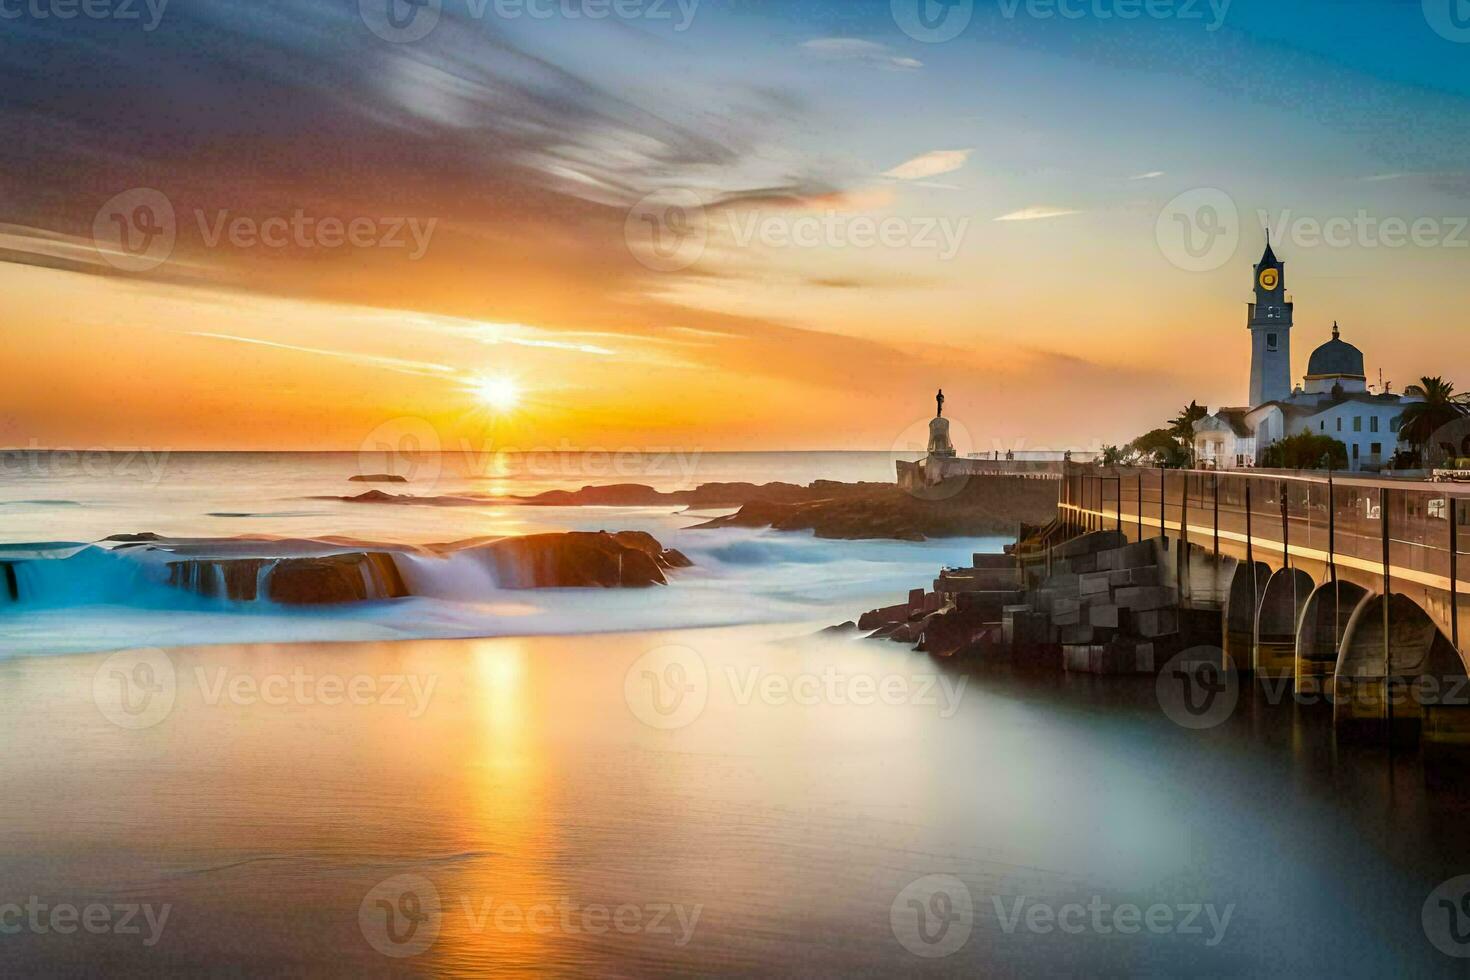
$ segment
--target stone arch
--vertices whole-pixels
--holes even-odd
[[[1423,608],[1406,596],[1396,593],[1390,596],[1374,595],[1359,603],[1349,621],[1338,657],[1334,685],[1334,719],[1339,728],[1357,733],[1380,732],[1390,737],[1417,736],[1427,708],[1443,703],[1448,696],[1462,701],[1467,694],[1464,684],[1465,668],[1456,649]],[[1385,672],[1384,603],[1388,609],[1387,668]],[[1392,727],[1384,724],[1391,717]]]
[[[1230,585],[1224,612],[1224,649],[1228,664],[1241,673],[1250,673],[1253,669],[1256,618],[1260,600],[1272,572],[1265,563],[1240,561],[1236,567]]]
[[[1297,627],[1300,615],[1316,584],[1309,574],[1297,568],[1282,568],[1271,575],[1261,596],[1256,623],[1254,651],[1254,671],[1259,676],[1269,678],[1295,678]]]
[[[1369,592],[1360,585],[1340,579],[1326,582],[1311,593],[1301,614],[1296,638],[1296,689],[1303,693],[1318,693],[1330,690],[1344,636],[1353,613],[1368,598]]]

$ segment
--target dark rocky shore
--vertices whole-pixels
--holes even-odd
[[[787,483],[708,483],[691,490],[665,492],[640,484],[590,486],[574,491],[556,490],[528,497],[496,497],[485,495],[418,496],[373,490],[353,496],[328,498],[355,503],[431,506],[477,506],[512,503],[528,506],[656,506],[681,505],[691,510],[738,507],[738,512],[693,526],[702,530],[726,527],[769,528],[785,531],[811,531],[821,538],[922,540],[935,537],[1014,535],[1021,524],[1045,522],[1056,510],[1056,484],[1021,478],[990,477],[983,480],[961,481],[929,494],[906,491],[893,484],[816,481],[807,486]]]

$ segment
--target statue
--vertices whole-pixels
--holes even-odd
[[[930,457],[953,458],[957,455],[951,441],[949,431],[949,421],[942,416],[943,406],[945,398],[941,388],[936,395],[937,415],[929,424],[929,436],[928,453]]]

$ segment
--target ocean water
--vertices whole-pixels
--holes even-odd
[[[939,662],[900,644],[818,634],[1002,541],[844,542],[766,531],[688,531],[698,517],[667,508],[407,507],[309,499],[361,492],[356,456],[179,456],[152,482],[118,480],[119,471],[8,473],[0,489],[0,530],[10,550],[78,555],[107,534],[342,536],[406,544],[569,528],[647,529],[696,560],[664,589],[502,592],[466,581],[463,593],[313,610],[192,601],[119,576],[104,554],[48,564],[43,600],[0,610],[0,976],[1163,976],[1464,976],[1458,878],[1470,873],[1470,806],[1465,759],[1338,743],[1327,705],[1278,704],[1247,688],[1235,713],[1214,729],[1186,730],[1161,709],[1153,678],[1101,678]],[[391,491],[442,494],[634,481],[674,488],[710,480],[885,479],[891,461],[879,454],[733,454],[703,458],[689,474],[557,475],[535,465],[442,465]]]
[[[23,603],[0,607],[0,656],[233,642],[339,641],[544,634],[848,619],[868,601],[890,601],[946,564],[966,564],[971,552],[999,550],[996,538],[925,542],[824,542],[811,536],[752,530],[687,530],[724,510],[686,512],[686,507],[541,507],[499,502],[454,507],[356,503],[338,500],[372,490],[417,497],[518,496],[611,483],[639,483],[670,492],[709,482],[892,481],[893,458],[885,453],[678,453],[394,454],[293,454],[4,454],[0,502],[0,560],[19,562]],[[308,608],[198,598],[162,584],[143,556],[101,542],[110,535],[152,532],[167,537],[337,539],[406,546],[556,531],[645,530],[692,558],[695,567],[673,573],[669,588],[646,590],[500,590],[470,563],[405,557],[431,589],[410,599]],[[386,472],[404,475],[407,483],[352,483],[352,476]]]

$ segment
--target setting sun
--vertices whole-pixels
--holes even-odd
[[[505,412],[515,409],[520,404],[521,394],[519,386],[514,380],[505,377],[479,378],[473,384],[471,390],[479,403],[495,410]]]

